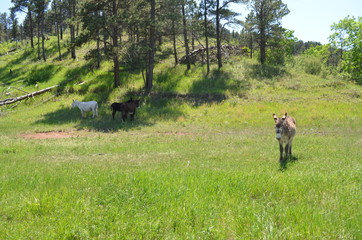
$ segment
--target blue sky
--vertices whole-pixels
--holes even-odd
[[[323,44],[328,43],[328,36],[331,35],[330,26],[349,15],[355,17],[362,16],[362,0],[286,0],[282,0],[288,7],[290,11],[289,15],[283,18],[282,23],[283,27],[295,31],[294,35],[299,39],[305,41],[317,41],[323,43]],[[10,0],[0,0],[0,13],[9,12],[8,10],[12,5]],[[242,18],[246,16],[248,12],[247,8],[243,5],[241,5],[234,10],[242,14]],[[19,20],[23,20],[20,16]]]

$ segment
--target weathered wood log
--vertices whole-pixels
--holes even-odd
[[[28,94],[13,98],[9,98],[4,100],[0,100],[0,106],[1,106],[14,103],[22,100],[27,99],[34,96],[42,94],[51,90],[59,86],[60,85],[55,85],[38,91],[33,92]]]

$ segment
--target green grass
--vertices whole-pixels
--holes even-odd
[[[38,84],[49,85],[70,80],[56,97],[53,92],[24,101],[15,108],[3,107],[0,114],[0,239],[241,239],[361,239],[361,170],[362,124],[361,86],[331,77],[327,79],[310,75],[288,68],[261,67],[249,59],[235,59],[225,65],[222,73],[213,72],[205,77],[205,68],[196,65],[186,74],[184,65],[169,69],[169,62],[158,65],[156,70],[154,95],[144,96],[134,122],[121,123],[119,114],[112,121],[109,104],[138,94],[142,85],[142,75],[137,73],[124,73],[122,88],[112,90],[112,75],[108,73],[109,63],[94,72],[87,72],[83,60],[75,61],[40,63],[24,57],[21,61],[47,71],[25,71],[13,78],[6,70],[10,61],[19,61],[20,54],[0,57],[0,74],[2,82],[31,90],[34,86],[17,82],[20,78],[44,80]],[[296,119],[298,128],[293,147],[293,159],[285,165],[280,165],[278,144],[275,139],[272,112],[281,115],[286,111]],[[100,117],[82,119],[77,109],[70,109],[72,99],[84,100],[95,99],[100,102]],[[24,139],[21,134],[64,130],[74,137],[63,139]],[[226,100],[210,101],[196,97],[172,99],[162,97],[162,93],[176,93],[202,97],[204,93],[222,94],[227,96]],[[22,69],[16,63],[14,69]]]

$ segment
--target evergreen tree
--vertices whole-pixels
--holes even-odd
[[[33,20],[33,16],[35,0],[11,0],[11,1],[14,5],[11,10],[13,12],[22,12],[27,14],[28,21],[29,25],[29,31],[31,47],[34,48],[34,44],[33,37],[34,39]]]
[[[121,10],[120,1],[116,0],[88,0],[84,5],[81,14],[81,20],[83,24],[83,30],[84,30],[77,40],[77,44],[80,45],[90,41],[90,40],[103,41],[105,53],[105,57],[113,60],[114,68],[114,87],[120,86],[119,71],[120,66],[119,59],[119,38],[121,22],[120,21],[120,12]],[[110,41],[106,38],[100,39],[100,32],[108,33],[112,41]],[[97,55],[98,57],[100,53],[98,48]]]
[[[10,22],[6,12],[1,14],[0,15],[0,38],[4,40],[4,41],[8,41],[9,39],[9,29],[10,27],[9,22]]]
[[[40,60],[42,57],[44,61],[46,61],[45,48],[45,13],[47,9],[49,2],[49,0],[34,0],[34,11],[36,15],[37,23],[37,29],[38,35],[37,33],[38,43],[38,59]],[[40,47],[40,38],[42,39],[41,44],[41,50]]]
[[[283,32],[280,21],[283,17],[289,13],[289,10],[285,4],[280,0],[250,0],[251,11],[247,18],[247,23],[250,27],[255,33],[256,39],[259,45],[260,53],[260,61],[263,65],[266,60],[266,55],[268,44],[271,40],[279,35]]]
[[[190,70],[191,66],[189,54],[190,52],[189,48],[188,35],[187,19],[186,12],[186,7],[187,1],[185,0],[181,0],[181,5],[182,19],[183,33],[185,50],[186,56],[187,70]]]
[[[16,17],[14,12],[12,11],[11,11],[9,20],[10,18],[11,30],[11,39],[14,41],[18,41],[19,39],[19,30],[18,21]]]
[[[217,52],[217,57],[218,67],[220,70],[223,65],[222,60],[221,44],[222,36],[222,32],[224,25],[232,23],[235,23],[240,22],[236,20],[236,18],[239,14],[229,9],[231,3],[244,3],[247,1],[243,0],[215,0],[213,13],[215,16],[215,30],[216,34]],[[226,23],[222,26],[222,21],[223,19]]]

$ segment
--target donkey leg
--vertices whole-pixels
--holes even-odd
[[[134,117],[136,112],[135,109],[131,115],[131,121],[135,120],[134,119]]]
[[[289,142],[288,142],[285,147],[285,154],[286,154],[285,158],[287,161],[289,157],[289,153],[290,149],[289,151],[290,147]]]
[[[289,151],[289,155],[292,160],[296,160],[292,157],[292,139],[290,142]]]
[[[126,112],[122,112],[122,119],[125,123],[127,116],[127,112],[125,111]]]
[[[283,150],[284,152],[283,146],[280,142],[279,144],[280,154],[280,161],[284,160],[283,159]]]
[[[114,115],[115,117],[116,110],[113,109],[112,113],[112,117],[114,121]]]

